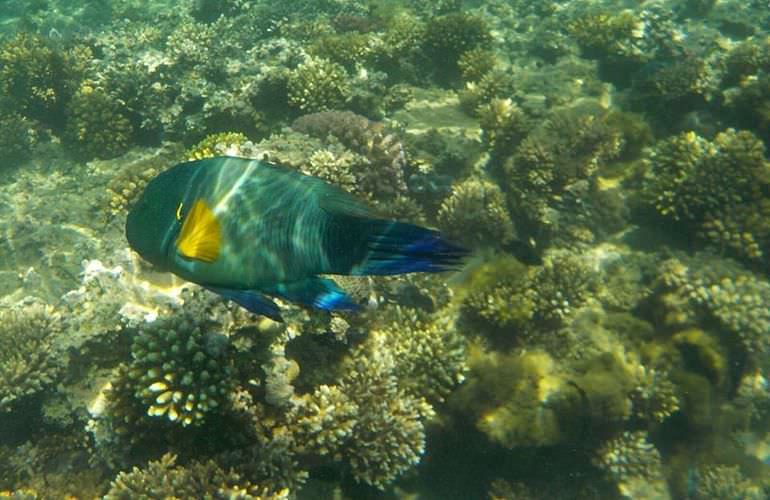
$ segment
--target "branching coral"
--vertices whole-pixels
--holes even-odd
[[[507,209],[505,197],[497,185],[489,181],[470,178],[452,187],[452,192],[442,203],[437,215],[437,222],[439,227],[451,240],[473,247],[480,246],[501,247],[511,242],[515,235],[514,227]]]
[[[463,53],[488,43],[492,40],[488,27],[483,18],[463,12],[456,12],[435,17],[427,21],[422,43],[424,50],[433,63],[440,80],[449,81],[456,78],[459,72],[458,65],[458,60]]]
[[[400,386],[397,376],[399,361],[393,351],[388,348],[385,336],[374,336],[371,341],[353,350],[345,365],[345,375],[341,383],[341,388],[361,410],[351,431],[351,435],[344,449],[354,477],[359,481],[383,488],[418,463],[425,449],[425,436],[424,421],[435,415],[432,407],[424,398],[414,396]]]
[[[205,332],[195,325],[171,320],[159,320],[141,329],[133,343],[129,375],[136,387],[135,394],[147,408],[147,415],[154,417],[165,417],[184,426],[201,423],[207,413],[219,411],[219,406],[227,403],[232,387],[232,371],[227,355],[227,338],[216,332]]]
[[[759,353],[767,350],[770,333],[770,313],[767,309],[766,305],[770,299],[770,283],[749,273],[730,261],[706,260],[696,258],[691,260],[670,259],[662,264],[660,272],[660,283],[663,289],[662,300],[669,310],[666,318],[673,324],[687,325],[703,315],[716,320],[721,328],[735,336],[749,353]]]
[[[146,467],[141,469],[136,467],[130,472],[121,472],[115,479],[104,498],[111,500],[127,500],[139,498],[235,498],[247,500],[284,500],[289,498],[288,490],[272,494],[252,485],[238,474],[232,471],[225,471],[212,461],[202,462],[193,462],[184,466],[176,465],[176,455],[166,454],[157,461],[150,462]]]
[[[12,161],[23,161],[28,159],[32,148],[37,141],[37,135],[33,122],[17,112],[0,112],[0,130],[4,131],[0,139],[0,155]]]
[[[0,48],[0,87],[3,95],[12,98],[16,111],[27,117],[41,122],[56,129],[60,128],[64,123],[64,111],[69,100],[75,92],[87,64],[92,56],[89,50],[80,48],[68,50],[62,50],[54,46],[40,36],[19,32],[16,36],[6,41]]]
[[[703,500],[719,498],[738,498],[746,500],[759,500],[766,497],[767,492],[744,476],[739,467],[724,465],[710,465],[712,466],[699,467],[696,474],[695,487],[693,498],[697,500]]]
[[[15,305],[6,310],[0,310],[0,383],[0,413],[11,410],[15,402],[21,398],[37,393],[53,382],[66,364],[67,360],[66,353],[57,351],[56,338],[64,329],[61,314],[50,306],[34,301],[26,301]]]
[[[503,167],[511,197],[512,212],[520,215],[516,222],[518,230],[525,229],[524,237],[530,235],[538,241],[556,237],[577,240],[594,237],[592,232],[612,231],[618,222],[611,223],[606,213],[618,210],[598,187],[597,180],[599,169],[619,154],[623,144],[623,136],[607,123],[608,115],[602,111],[579,107],[555,112],[541,125],[524,138]],[[623,218],[618,214],[615,218]]]
[[[638,495],[651,495],[655,498],[668,498],[669,494],[664,480],[661,457],[654,445],[649,442],[647,433],[642,431],[630,432],[626,431],[620,436],[606,442],[598,449],[593,463],[610,476],[617,484],[621,494],[634,497]]]
[[[67,120],[64,132],[64,139],[77,154],[88,159],[95,158],[110,158],[118,156],[127,150],[133,137],[133,128],[128,118],[122,114],[120,103],[101,88],[96,87],[90,82],[84,82],[77,91],[67,105]]]
[[[506,260],[494,261],[482,268],[470,282],[468,292],[463,305],[463,312],[471,321],[480,320],[497,335],[507,336],[509,341],[516,335],[526,335],[560,326],[573,312],[586,304],[598,284],[596,272],[581,258],[569,253],[555,253],[546,257],[543,266],[526,268],[516,261]]]
[[[334,165],[306,173],[325,177],[344,176],[343,172],[348,171],[350,187],[355,187],[355,191],[367,197],[377,199],[392,198],[407,191],[404,176],[405,159],[403,145],[396,135],[387,130],[383,125],[351,112],[328,111],[303,115],[291,125],[294,130],[319,139],[328,143],[337,141],[357,155],[347,157],[348,169],[333,169]]]
[[[482,140],[489,149],[490,153],[496,158],[501,160],[510,155],[529,132],[531,125],[530,120],[522,110],[509,99],[496,99],[491,100],[488,104],[480,106],[477,110],[482,131]]]
[[[195,160],[225,155],[234,156],[241,156],[241,147],[247,143],[248,139],[244,134],[237,132],[226,132],[209,135],[192,147],[187,150],[184,155],[187,160]]]
[[[303,112],[312,112],[342,108],[351,91],[348,81],[349,77],[344,67],[327,59],[311,57],[289,73],[287,85],[288,91],[288,102],[291,107]]]

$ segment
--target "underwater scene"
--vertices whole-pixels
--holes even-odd
[[[80,0],[1,0],[0,16],[0,497],[19,499],[307,499],[354,500],[769,499],[770,490],[770,3],[758,0]]]

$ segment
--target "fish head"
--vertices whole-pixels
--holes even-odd
[[[138,201],[131,209],[127,217],[125,231],[127,240],[131,248],[143,258],[161,269],[167,270],[170,266],[169,255],[173,248],[173,243],[181,229],[181,222],[186,211],[185,200],[189,195],[196,169],[193,165],[183,163],[163,172],[149,182]]]

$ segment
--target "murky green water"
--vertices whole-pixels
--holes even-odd
[[[0,495],[15,498],[142,498],[701,499],[770,497],[770,266],[770,259],[770,10],[766,2],[708,1],[306,1],[188,0],[180,2],[5,1],[0,6]],[[150,201],[164,208],[142,216],[132,230],[133,251],[125,236],[127,214]],[[256,161],[236,180],[232,162],[206,159],[232,155]],[[156,177],[189,160],[161,190]]]

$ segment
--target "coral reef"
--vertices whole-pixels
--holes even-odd
[[[750,500],[765,498],[767,489],[753,483],[745,477],[737,466],[713,465],[700,468],[697,472],[697,480],[693,497],[697,499],[722,498],[739,498]]]
[[[608,125],[606,112],[594,110],[589,106],[562,110],[554,113],[521,141],[513,154],[504,163],[505,186],[508,190],[512,213],[518,214],[514,222],[522,237],[531,237],[544,245],[553,238],[566,238],[576,242],[594,238],[594,232],[601,234],[622,226],[623,212],[613,199],[611,190],[599,190],[597,179],[601,168],[621,152],[623,141],[622,134]]]
[[[691,133],[683,133],[660,143],[647,157],[648,170],[644,178],[643,195],[647,204],[654,207],[660,215],[675,222],[686,224],[687,230],[701,236],[721,250],[726,250],[741,258],[763,262],[768,232],[765,224],[756,216],[765,212],[765,201],[770,163],[765,159],[763,143],[749,132],[730,129],[717,135],[713,142]],[[730,172],[730,183],[723,183],[725,170]]]
[[[147,415],[154,417],[165,417],[184,426],[201,423],[207,413],[218,411],[219,406],[227,401],[231,390],[231,369],[227,359],[228,339],[216,332],[205,332],[191,324],[174,324],[167,321],[156,321],[138,332],[132,344],[132,360],[128,372],[131,382],[137,389],[135,394],[147,408]]]
[[[327,59],[319,58],[311,58],[301,64],[288,75],[287,87],[288,95],[288,102],[291,107],[306,113],[342,108],[351,91],[348,81],[349,77],[344,67]]]
[[[597,467],[603,470],[615,480],[622,495],[629,497],[670,498],[664,479],[660,452],[648,440],[647,433],[640,431],[635,432],[626,432],[622,435],[603,444],[597,451],[594,463]]]
[[[492,39],[484,19],[480,17],[464,12],[454,12],[445,15],[437,16],[429,20],[426,24],[422,42],[423,49],[434,65],[438,81],[449,82],[457,78],[459,74],[458,62],[463,53],[475,49],[488,43]]]
[[[470,247],[486,246],[501,247],[506,245],[512,241],[515,235],[514,227],[507,210],[505,198],[499,187],[491,182],[472,178],[455,185],[451,193],[442,203],[437,215],[437,222],[440,229],[452,240]]]
[[[195,462],[182,466],[177,464],[175,455],[166,454],[157,461],[151,462],[143,469],[135,467],[131,472],[122,472],[116,477],[104,498],[112,500],[124,500],[138,498],[229,498],[274,500],[289,499],[288,490],[272,494],[251,485],[236,473],[223,470],[214,462]]]
[[[63,134],[64,141],[79,155],[87,159],[96,158],[106,159],[121,155],[126,152],[133,138],[133,128],[128,118],[122,114],[120,103],[102,89],[93,87],[92,83],[84,82],[68,103],[66,111],[66,124]]]
[[[91,55],[88,50],[81,47],[63,50],[41,36],[20,32],[16,36],[5,41],[0,49],[0,87],[4,96],[10,97],[14,109],[28,118],[39,121],[46,125],[59,130],[65,122],[65,109],[70,99],[76,91]]]
[[[739,342],[748,353],[764,353],[768,348],[768,332],[770,332],[770,315],[764,305],[770,298],[770,283],[749,273],[733,262],[724,260],[704,259],[702,256],[691,260],[671,259],[663,263],[660,268],[660,283],[663,288],[662,301],[665,307],[665,321],[674,326],[686,326],[697,321],[697,318],[704,314],[716,321],[718,326]]]
[[[56,337],[64,330],[62,314],[52,307],[38,301],[28,299],[0,312],[0,379],[2,383],[0,390],[0,413],[9,411],[19,399],[38,393],[53,383],[66,365],[66,353],[61,351],[56,344]]]

